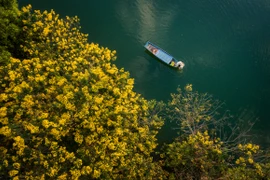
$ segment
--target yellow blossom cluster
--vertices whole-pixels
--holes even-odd
[[[222,153],[221,148],[222,143],[219,138],[214,139],[216,140],[211,139],[208,133],[208,131],[206,131],[203,133],[199,132],[194,135],[189,136],[187,141],[182,144],[186,144],[185,143],[192,145],[194,144],[194,148],[197,149],[203,148],[202,147],[207,149],[211,149],[211,151],[216,152],[214,153],[220,154]]]
[[[53,10],[49,12],[31,11],[31,5],[22,8],[21,16],[25,35],[25,43],[21,45],[27,58],[21,59],[11,58],[10,64],[0,69],[1,76],[0,83],[3,90],[0,94],[0,132],[1,138],[0,149],[4,150],[1,157],[5,164],[0,165],[1,173],[9,174],[9,177],[17,177],[23,179],[70,179],[76,179],[80,177],[114,179],[126,178],[131,179],[150,178],[156,174],[155,167],[150,156],[156,146],[156,140],[155,136],[162,123],[159,118],[149,115],[148,108],[148,102],[133,91],[134,79],[129,77],[129,73],[117,68],[111,61],[116,59],[116,52],[92,43],[88,43],[87,35],[80,32],[79,21],[78,17],[61,19]]]
[[[254,144],[249,143],[247,144],[239,144],[238,146],[238,150],[239,148],[240,152],[242,152],[245,157],[245,158],[241,156],[236,160],[236,164],[241,164],[245,166],[246,166],[246,163],[253,164],[254,162],[253,156],[259,151],[259,146]]]
[[[262,170],[261,164],[257,162],[254,158],[260,151],[260,149],[259,145],[254,144],[250,143],[246,143],[248,144],[240,144],[239,143],[238,148],[240,152],[240,153],[239,157],[236,159],[235,163],[238,165],[246,167],[247,165],[251,165],[256,169],[256,173],[260,176],[264,176],[264,174]]]
[[[189,135],[186,139],[180,142],[176,141],[168,145],[166,153],[161,155],[162,158],[166,157],[165,164],[166,162],[166,166],[173,167],[177,167],[181,169],[186,169],[187,167],[197,169],[198,173],[204,173],[206,176],[213,167],[214,169],[214,164],[220,163],[224,163],[224,159],[222,159],[223,154],[221,149],[222,143],[219,139],[211,139],[211,138],[206,130],[204,133],[198,132],[194,134]]]

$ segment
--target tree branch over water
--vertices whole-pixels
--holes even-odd
[[[264,164],[261,162],[267,162],[267,157],[269,160],[269,153],[261,151],[258,145],[250,143],[252,141],[251,130],[257,120],[256,116],[248,111],[244,111],[237,117],[232,116],[230,111],[225,109],[225,103],[213,99],[213,96],[206,93],[199,93],[193,90],[191,84],[188,84],[183,92],[179,87],[177,93],[171,94],[172,100],[168,102],[165,114],[167,119],[176,124],[174,128],[178,130],[178,136],[173,143],[164,146],[164,154],[161,154],[161,157],[165,157],[165,166],[171,169],[175,178],[180,177],[184,179],[188,179],[193,178],[197,179],[212,178],[217,179],[221,178],[230,179],[238,179],[242,174],[246,174],[245,179],[263,177],[268,177],[269,164]]]
[[[227,147],[228,151],[234,150],[228,147],[235,147],[240,143],[244,143],[252,139],[249,134],[252,128],[256,122],[258,120],[254,114],[247,114],[247,110],[242,112],[236,119],[229,110],[224,110],[225,103],[214,99],[213,96],[207,93],[200,93],[192,91],[192,85],[187,85],[183,92],[179,87],[176,94],[171,94],[172,100],[168,104],[166,111],[167,118],[172,122],[176,122],[177,126],[173,129],[178,129],[180,134],[191,135],[195,135],[199,131],[209,130],[214,138],[220,138],[224,143]]]

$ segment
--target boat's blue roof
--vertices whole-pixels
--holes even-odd
[[[172,56],[165,51],[159,47],[148,41],[147,41],[145,45],[145,47],[146,49],[149,43],[151,45],[158,49],[158,50],[154,55],[160,59],[161,60],[168,64],[170,63],[173,58],[173,56]]]
[[[156,54],[155,55],[160,59],[169,64],[172,59],[173,59],[173,57],[161,50],[158,50]]]

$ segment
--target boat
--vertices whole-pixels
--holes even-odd
[[[144,46],[149,52],[162,61],[172,67],[180,69],[184,69],[182,68],[186,65],[181,61],[179,61],[171,55],[156,45],[152,43],[149,41],[147,41]]]

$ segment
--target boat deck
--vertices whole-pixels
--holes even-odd
[[[161,60],[168,64],[174,59],[173,56],[172,56],[165,51],[159,47],[155,45],[148,41],[147,43],[146,41],[145,48],[147,49],[154,55]]]
[[[173,58],[173,57],[164,52],[165,51],[158,50],[155,55],[160,59],[164,61],[165,63],[169,64]]]

